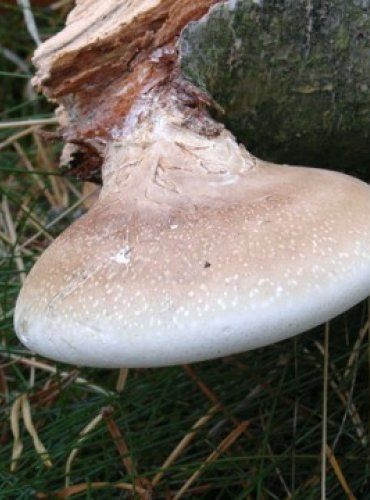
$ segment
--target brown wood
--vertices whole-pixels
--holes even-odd
[[[35,53],[34,63],[38,69],[34,82],[51,99],[60,103],[59,114],[64,139],[69,143],[64,156],[66,165],[71,165],[73,173],[87,179],[91,170],[93,175],[100,160],[102,142],[112,137],[122,125],[126,116],[136,101],[155,86],[163,85],[172,77],[177,61],[176,39],[183,27],[191,20],[199,19],[216,0],[197,0],[190,2],[167,0],[98,1],[80,0],[68,17],[65,29],[42,45]],[[82,168],[76,172],[76,157]]]

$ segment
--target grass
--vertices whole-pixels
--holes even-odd
[[[59,175],[58,160],[61,144],[48,144],[43,138],[41,130],[53,130],[52,124],[43,127],[40,122],[15,128],[8,121],[52,118],[52,108],[43,98],[34,94],[28,84],[32,69],[30,58],[34,47],[19,8],[12,4],[0,3],[6,23],[0,23],[1,46],[17,56],[23,64],[23,69],[5,57],[1,58],[0,167],[0,327],[1,349],[0,372],[0,499],[56,498],[91,499],[133,498],[261,499],[316,499],[326,495],[328,499],[366,498],[369,490],[369,395],[370,389],[369,306],[363,303],[333,321],[328,325],[289,340],[255,351],[210,362],[152,370],[97,370],[59,365],[33,355],[20,345],[13,332],[12,317],[16,298],[24,277],[44,248],[69,224],[85,210],[87,204],[81,184]],[[59,30],[68,9],[68,2],[59,2],[55,10],[33,8],[42,39]]]

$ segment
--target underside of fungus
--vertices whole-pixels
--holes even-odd
[[[33,58],[39,70],[34,81],[48,96],[59,104],[60,132],[66,142],[62,160],[69,170],[85,179],[101,173],[103,186],[99,199],[88,213],[73,224],[45,251],[31,271],[20,294],[15,313],[15,329],[22,342],[35,352],[64,362],[105,367],[158,366],[209,359],[269,344],[303,331],[334,316],[366,297],[370,290],[370,187],[346,175],[322,170],[266,163],[254,157],[221,125],[210,117],[205,108],[215,105],[209,97],[181,78],[177,39],[184,26],[203,17],[216,1],[116,0],[97,1],[80,0],[70,15],[65,29],[40,47]]]

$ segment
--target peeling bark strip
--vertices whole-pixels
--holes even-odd
[[[311,165],[346,170],[370,180],[369,166],[370,148],[370,0],[241,0],[231,1],[215,6],[205,18],[186,27],[181,37],[182,70],[186,77],[214,97],[225,110],[225,115],[220,117],[238,138],[257,156],[274,161]]]
[[[177,60],[176,39],[183,27],[193,20],[200,19],[217,0],[197,0],[189,2],[181,0],[118,0],[102,1],[80,0],[68,18],[66,28],[47,42],[35,53],[34,62],[38,69],[34,82],[52,99],[61,104],[59,114],[65,140],[75,145],[68,147],[64,156],[64,161],[71,172],[89,178],[88,157],[92,159],[93,165],[91,175],[96,176],[101,141],[111,137],[115,130],[123,126],[124,120],[135,102],[154,87],[165,82],[170,78]],[[75,165],[79,160],[83,163],[81,170]]]

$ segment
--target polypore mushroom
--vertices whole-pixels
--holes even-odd
[[[104,3],[94,12],[97,2],[79,2],[65,30],[40,48],[35,59],[40,69],[38,79],[49,95],[63,104],[61,116],[65,139],[77,147],[85,140],[83,151],[102,158],[103,187],[99,199],[89,212],[69,227],[41,256],[24,283],[15,310],[15,329],[21,341],[33,351],[63,362],[105,367],[149,367],[204,360],[266,345],[296,334],[329,319],[365,298],[370,293],[370,186],[343,174],[316,169],[272,164],[255,158],[203,110],[202,97],[183,83],[176,69],[176,52],[172,40],[187,21],[201,16],[213,2],[203,1],[194,6],[155,0],[119,4],[112,15],[112,2]],[[92,16],[90,32],[82,30],[90,11]],[[102,84],[105,65],[110,65],[110,78]],[[124,63],[130,71],[122,72]]]

